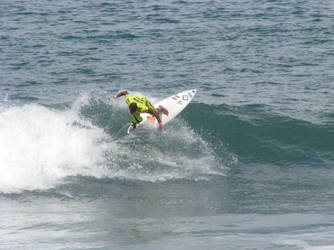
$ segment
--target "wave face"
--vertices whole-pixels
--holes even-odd
[[[196,103],[189,107],[189,111],[184,114],[185,118],[190,121],[192,127],[201,130],[207,131],[214,144],[218,144],[224,142],[233,153],[238,156],[239,161],[250,164],[275,164],[279,166],[294,166],[299,165],[318,166],[328,167],[329,163],[333,161],[334,131],[332,123],[318,124],[288,116],[283,116],[265,105],[248,105],[236,107],[225,105],[208,105]]]
[[[189,105],[183,113],[173,121],[165,126],[163,133],[143,128],[138,129],[133,135],[126,135],[126,129],[130,118],[126,106],[121,103],[90,95],[84,95],[68,108],[56,109],[36,104],[9,107],[0,114],[0,180],[0,191],[5,193],[18,192],[25,190],[46,190],[68,182],[71,176],[86,176],[101,179],[105,178],[113,180],[121,179],[134,181],[159,182],[182,180],[196,181],[207,180],[228,174],[229,170],[244,166],[273,165],[281,168],[312,167],[310,168],[330,167],[334,160],[332,152],[334,135],[332,124],[318,124],[283,116],[271,111],[266,105],[249,105],[238,107],[223,105],[212,105],[195,102]]]

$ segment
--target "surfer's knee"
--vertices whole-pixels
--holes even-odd
[[[158,109],[159,113],[161,111],[166,115],[170,114],[169,113],[168,110],[164,107],[160,105],[159,105]]]

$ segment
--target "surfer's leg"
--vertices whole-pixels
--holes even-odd
[[[158,109],[159,113],[161,111],[166,115],[168,116],[169,113],[167,109],[164,107],[160,105],[159,105]]]
[[[160,105],[159,106],[157,109],[150,103],[151,102],[147,100],[147,101],[146,105],[152,109],[155,110],[160,114],[160,112],[162,112],[166,115],[168,116],[169,113],[167,109],[164,107]]]

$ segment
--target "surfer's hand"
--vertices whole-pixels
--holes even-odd
[[[160,121],[158,130],[161,132],[162,130],[162,123]]]

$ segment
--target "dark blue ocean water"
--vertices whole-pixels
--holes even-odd
[[[87,0],[83,1],[51,0],[18,1],[0,0],[0,249],[256,249],[313,250],[334,249],[334,69],[334,2],[329,0],[319,1],[250,0],[192,1],[165,0],[125,1]],[[172,94],[194,88],[198,90],[195,100],[176,119],[165,126],[163,133],[142,129],[128,137],[126,130],[131,119],[123,98],[113,100],[112,96],[123,90],[146,95],[153,103]]]

